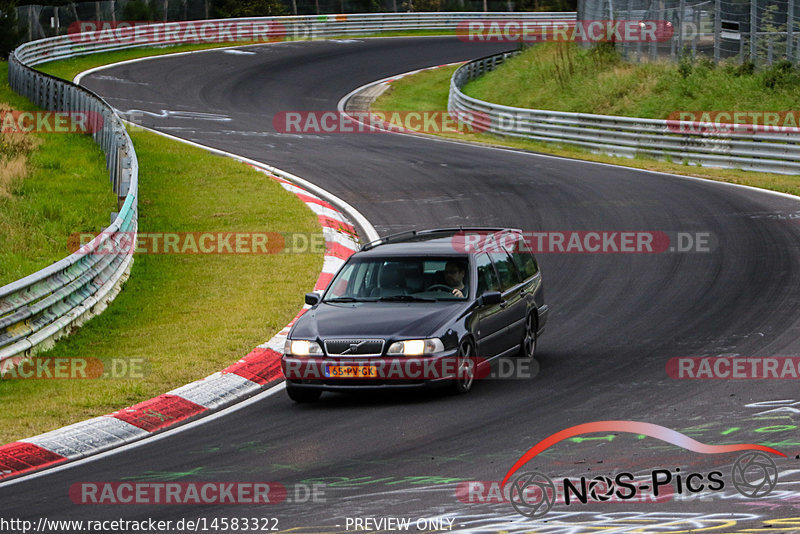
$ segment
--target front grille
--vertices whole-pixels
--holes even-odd
[[[342,355],[343,356],[378,356],[382,355],[384,339],[330,339],[324,341],[326,353],[332,356]]]

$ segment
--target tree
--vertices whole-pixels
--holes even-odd
[[[16,7],[14,2],[4,1],[0,3],[0,57],[7,58],[12,50],[20,44],[22,39],[22,33],[19,29],[17,23]]]
[[[521,0],[517,1],[518,11],[557,11],[561,12],[566,11],[576,11],[577,7],[577,0]]]
[[[286,7],[278,0],[218,0],[214,2],[216,15],[222,18],[241,17],[276,16],[286,14]]]
[[[163,15],[155,4],[145,0],[132,0],[125,5],[122,16],[122,20],[131,21],[159,21],[163,19]]]

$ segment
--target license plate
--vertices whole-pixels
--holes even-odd
[[[328,365],[326,374],[330,378],[378,378],[378,368],[374,366],[358,365]]]

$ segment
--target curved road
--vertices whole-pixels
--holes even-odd
[[[575,230],[709,232],[717,243],[711,252],[677,254],[539,254],[552,316],[540,345],[538,376],[528,379],[481,382],[468,396],[454,397],[436,393],[341,396],[327,393],[317,405],[294,405],[281,393],[205,424],[121,453],[0,488],[4,516],[87,519],[278,516],[280,529],[296,532],[344,532],[347,517],[450,518],[454,529],[480,531],[591,532],[590,525],[640,532],[680,531],[713,526],[721,533],[762,526],[765,521],[795,516],[800,443],[797,382],[791,380],[677,381],[666,376],[667,360],[681,356],[800,356],[800,205],[796,200],[702,181],[513,151],[386,134],[287,135],[274,132],[272,116],[285,110],[335,110],[338,99],[363,83],[418,68],[482,56],[501,50],[503,45],[466,44],[450,38],[398,38],[277,44],[151,60],[100,71],[82,81],[122,111],[143,111],[143,125],[262,161],[308,179],[354,205],[384,234],[405,229],[459,225],[504,225],[539,231]],[[592,435],[556,445],[529,465],[555,479],[629,471],[645,477],[654,469],[725,473],[726,488],[668,501],[557,505],[543,520],[524,522],[508,503],[465,503],[456,497],[457,481],[498,481],[524,451],[542,439],[569,426],[596,420],[637,420],[670,427],[707,444],[769,443],[789,456],[777,459],[780,483],[770,496],[752,500],[741,498],[728,482],[735,455],[699,455],[650,438],[627,434]],[[72,504],[66,492],[75,481],[276,481],[287,485],[325,483],[324,502],[285,503],[268,506],[93,506]],[[654,526],[674,521],[672,528]]]

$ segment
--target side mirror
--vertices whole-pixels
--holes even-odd
[[[305,295],[305,303],[311,306],[313,306],[320,302],[320,295],[319,295],[315,293],[308,293],[306,294]]]
[[[499,304],[503,302],[502,293],[495,291],[487,291],[482,294],[479,298],[479,303],[481,306]]]

